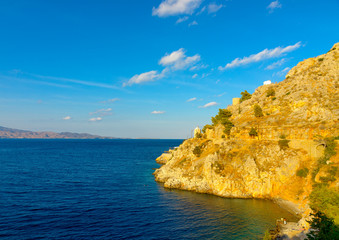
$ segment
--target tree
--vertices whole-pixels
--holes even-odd
[[[247,100],[251,99],[252,94],[251,96],[251,94],[246,91],[248,90],[243,91],[245,92],[241,92],[242,97],[240,99],[240,103]]]
[[[310,221],[311,229],[310,233],[307,234],[308,239],[311,240],[330,240],[339,239],[339,230],[338,226],[335,225],[333,219],[329,218],[323,213],[319,211],[314,214],[310,214],[314,216],[313,217],[312,221]]]
[[[221,123],[223,126],[224,124],[232,115],[232,114],[229,110],[225,109],[219,109],[219,110],[218,114],[214,117],[212,117],[212,122],[213,126],[218,125],[216,124]]]
[[[249,134],[251,137],[255,137],[258,136],[258,132],[257,132],[256,128],[254,128],[252,127],[249,133]]]
[[[273,88],[269,88],[266,92],[266,97],[275,96],[275,90]]]
[[[201,146],[196,146],[193,151],[193,153],[196,157],[200,157],[201,153],[202,153]]]
[[[263,117],[263,113],[261,107],[257,104],[255,104],[254,107],[254,113],[255,117]]]

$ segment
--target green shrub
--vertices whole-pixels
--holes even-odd
[[[218,125],[216,124],[220,123],[222,124],[232,116],[232,114],[229,110],[225,109],[219,109],[219,111],[217,115],[211,119],[212,121],[213,126]]]
[[[276,97],[274,97],[273,96],[272,101],[276,100]]]
[[[263,240],[271,240],[272,239],[268,229],[265,231],[265,234],[263,238]]]
[[[307,239],[314,240],[332,240],[339,239],[339,227],[335,225],[335,224],[332,218],[327,217],[323,212],[318,211],[314,214],[310,214],[313,215],[313,219],[309,222],[311,227],[310,231],[311,232],[307,234]]]
[[[213,129],[213,126],[207,124],[207,125],[204,126],[202,130],[203,133],[206,133],[206,130],[209,129]]]
[[[296,174],[297,176],[305,178],[305,176],[306,178],[309,172],[309,169],[307,168],[302,168],[304,169],[299,169]]]
[[[251,96],[251,94],[246,91],[248,90],[243,91],[245,92],[241,92],[242,97],[240,99],[240,103],[247,100],[251,99],[252,94]]]
[[[325,59],[323,58],[319,58],[318,61],[321,62]]]
[[[291,92],[287,92],[286,94],[287,95],[285,96],[290,95]]]
[[[202,153],[201,146],[196,146],[193,151],[193,153],[196,157],[200,157],[201,153]]]
[[[254,113],[255,117],[263,117],[264,116],[261,108],[258,104],[255,104],[254,107]]]
[[[253,128],[253,126],[249,132],[249,136],[253,137],[258,136],[258,132],[257,132],[256,128]]]
[[[225,135],[220,136],[223,138],[225,138]]]
[[[223,125],[225,129],[224,128],[224,133],[228,135],[230,135],[231,129],[234,125],[229,119],[232,115],[232,114],[229,110],[225,109],[219,109],[219,113],[214,117],[212,117],[212,122],[213,126],[219,124]]]
[[[334,190],[330,189],[324,184],[319,184],[314,186],[314,188],[312,192],[309,197],[310,199],[310,207],[316,211],[321,211],[327,215],[329,217],[334,218],[335,223],[339,225],[339,193]]]
[[[280,149],[284,149],[289,148],[288,142],[289,144],[290,140],[287,140],[285,135],[284,134],[280,136],[280,140],[278,142]]]
[[[196,133],[195,137],[198,138],[202,138],[203,134],[201,133]]]
[[[266,92],[266,97],[276,96],[275,95],[275,90],[273,88],[269,88]]]

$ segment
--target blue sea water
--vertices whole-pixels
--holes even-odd
[[[296,220],[293,216],[271,202],[262,200],[227,199],[209,195],[177,190],[170,190],[163,188],[162,184],[156,183],[152,174],[155,168],[160,167],[154,161],[162,152],[180,144],[183,140],[37,140],[31,139],[23,140],[1,139],[0,144],[0,239],[173,239],[259,239],[267,228],[274,226],[277,218],[285,217],[289,220]]]

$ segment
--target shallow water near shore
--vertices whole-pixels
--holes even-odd
[[[216,196],[163,188],[162,184],[156,183],[152,174],[155,168],[160,166],[154,162],[161,153],[180,144],[183,140],[10,140],[0,139],[0,239],[57,238],[80,239],[259,239],[267,228],[275,227],[275,219],[284,217],[289,221],[297,221],[295,217],[270,201],[250,199],[227,199]]]

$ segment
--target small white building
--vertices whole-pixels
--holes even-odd
[[[201,129],[197,126],[194,130],[194,138],[196,138],[198,134],[201,134]]]
[[[271,80],[266,80],[268,81],[264,81],[263,84],[263,85],[267,85],[271,84]]]

